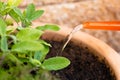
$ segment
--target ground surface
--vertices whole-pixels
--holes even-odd
[[[107,21],[120,20],[120,0],[24,0],[24,1],[21,6],[24,6],[29,3],[33,2],[38,8],[46,10],[45,11],[44,15],[38,20],[41,22],[53,23],[66,26],[66,27],[70,27],[72,28],[81,23],[87,21]],[[113,31],[95,30],[82,30],[100,39],[108,44],[117,51],[120,52],[120,46],[119,48],[120,40],[120,32],[118,31]]]

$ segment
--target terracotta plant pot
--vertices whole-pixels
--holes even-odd
[[[101,41],[83,32],[79,32],[81,31],[77,32],[74,34],[72,39],[70,40],[77,45],[79,45],[81,42],[85,44],[92,50],[96,53],[94,54],[98,56],[102,59],[104,58],[112,70],[117,80],[120,80],[120,55],[110,47],[108,45]],[[57,32],[47,31],[46,32],[43,37],[45,39],[60,41],[64,39],[65,39],[65,37],[69,34],[72,29],[64,27],[61,27],[61,30]]]

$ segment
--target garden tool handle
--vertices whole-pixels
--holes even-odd
[[[120,21],[108,21],[104,22],[86,22],[82,24],[84,26],[82,27],[88,29],[92,29],[105,30],[120,30]]]

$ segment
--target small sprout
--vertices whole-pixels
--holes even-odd
[[[50,24],[48,24],[43,26],[39,26],[36,28],[43,31],[46,30],[52,30],[57,31],[61,29],[56,25]]]

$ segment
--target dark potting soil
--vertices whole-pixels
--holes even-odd
[[[73,44],[73,43],[69,43],[71,44],[68,44],[64,51],[62,53],[62,56],[64,56],[68,58],[70,58],[68,59],[72,62],[71,63],[67,68],[57,71],[53,71],[52,74],[57,76],[58,77],[62,80],[116,80],[115,76],[111,74],[111,71],[109,67],[107,66],[106,65],[104,60],[98,60],[98,57],[93,55],[94,54],[90,54],[93,53],[86,47],[79,47]],[[53,42],[49,41],[50,44],[51,42],[52,48],[51,47],[50,52],[48,56],[48,57],[52,56],[61,55],[61,54],[56,54],[59,53],[61,47],[63,43],[59,42],[55,42],[55,41]]]

